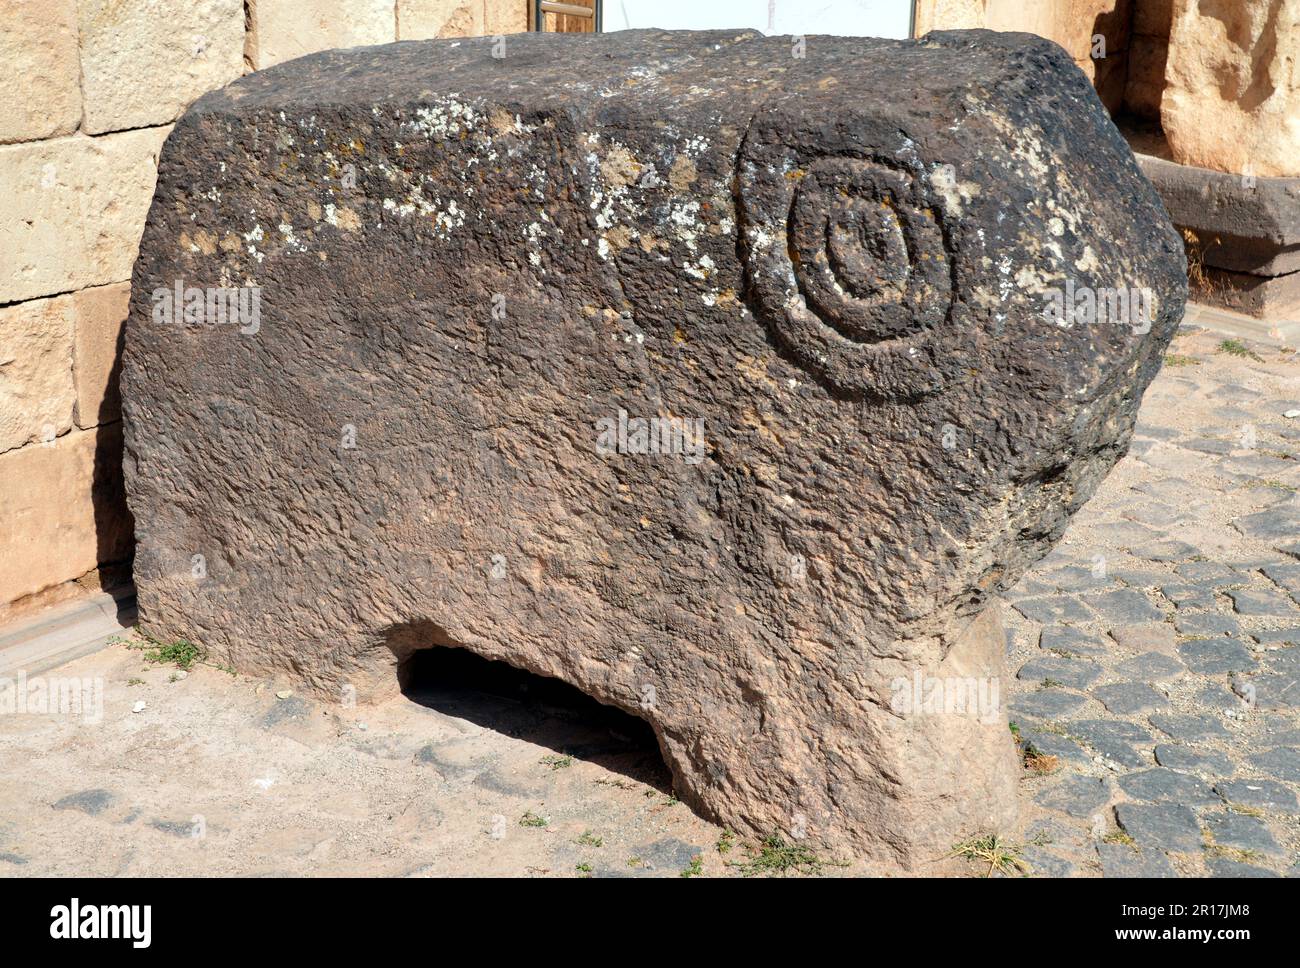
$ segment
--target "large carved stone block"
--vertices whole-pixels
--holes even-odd
[[[1174,0],[1161,117],[1173,160],[1180,164],[1259,177],[1300,177],[1300,75],[1294,66],[1300,53],[1300,0],[1237,0],[1231,3],[1211,0]]]
[[[1017,760],[996,692],[1005,648],[993,599],[1049,548],[1127,446],[1138,404],[1181,314],[1185,293],[1181,243],[1084,77],[1057,46],[1023,34],[937,33],[917,43],[810,37],[804,47],[751,34],[634,32],[607,36],[509,36],[501,58],[490,40],[422,43],[323,53],[246,77],[196,103],[169,139],[135,277],[124,364],[128,483],[139,543],[136,576],[144,628],[161,637],[188,636],[246,673],[288,675],[324,696],[374,701],[396,692],[403,663],[424,646],[455,646],[565,681],[652,723],[682,799],[744,833],[777,832],[907,865],[934,858],[960,836],[1015,822]]]

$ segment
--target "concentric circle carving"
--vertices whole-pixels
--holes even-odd
[[[935,391],[945,382],[935,334],[948,324],[954,285],[942,204],[930,198],[922,173],[878,156],[817,156],[791,145],[756,143],[752,128],[741,155],[737,182],[745,261],[753,302],[784,347],[806,367],[841,391],[895,397]]]

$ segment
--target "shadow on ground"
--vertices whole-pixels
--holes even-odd
[[[564,682],[518,669],[506,663],[488,660],[458,647],[431,647],[413,654],[404,670],[403,693],[407,699],[448,716],[460,718],[497,733],[550,749],[554,755],[590,762],[649,786],[666,795],[671,793],[671,775],[662,758],[655,734],[648,723],[616,708],[602,704]]]

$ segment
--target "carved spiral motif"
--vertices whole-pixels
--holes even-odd
[[[943,206],[929,198],[921,177],[878,157],[832,156],[801,160],[802,150],[783,144],[753,144],[752,131],[741,156],[738,185],[748,277],[758,308],[781,342],[802,364],[842,391],[870,393],[884,397],[910,396],[935,391],[946,381],[936,360],[936,331],[943,329],[952,305],[953,273],[945,236]]]

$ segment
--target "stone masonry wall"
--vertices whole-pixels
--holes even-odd
[[[1300,0],[1035,0],[918,0],[914,32],[918,37],[933,29],[983,28],[1033,32],[1061,44],[1091,79],[1109,110],[1160,123],[1167,141],[1170,159],[1181,165],[1266,177],[1300,177]],[[1089,49],[1100,35],[1107,43],[1104,58]]]
[[[9,75],[0,107],[0,355],[0,611],[28,606],[123,578],[132,550],[132,523],[123,498],[117,370],[132,265],[154,189],[158,153],[174,121],[196,97],[245,73],[318,50],[435,37],[507,34],[528,29],[527,0],[7,0],[0,24],[0,61]]]

